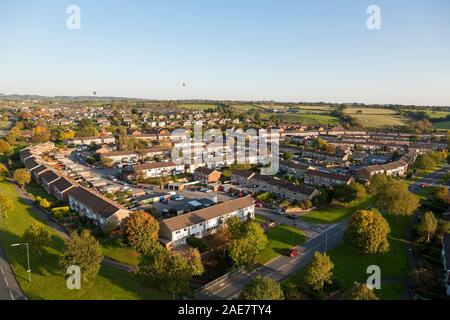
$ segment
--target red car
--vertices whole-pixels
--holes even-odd
[[[297,249],[291,249],[288,254],[288,256],[293,257],[291,258],[298,256],[299,253]]]

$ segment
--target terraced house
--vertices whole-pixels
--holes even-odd
[[[201,238],[213,234],[230,218],[236,216],[242,221],[250,219],[254,219],[255,208],[254,199],[249,196],[229,201],[172,218],[165,220],[160,223],[160,241],[165,244],[169,249],[186,243],[186,239],[191,236]]]
[[[113,230],[118,227],[125,218],[129,216],[129,211],[117,204],[89,190],[82,187],[75,187],[68,191],[68,202],[71,209],[77,212],[82,216],[84,216],[91,220],[105,231]]]
[[[330,172],[317,170],[307,170],[304,176],[304,182],[311,185],[320,186],[330,187],[334,185],[348,185],[354,181],[354,178],[350,176],[342,175]]]

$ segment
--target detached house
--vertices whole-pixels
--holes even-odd
[[[124,218],[129,217],[129,211],[117,204],[89,190],[82,187],[76,187],[68,191],[68,199],[69,205],[72,210],[77,211],[80,215],[88,218],[104,230],[109,231],[113,230],[119,226]]]
[[[249,196],[229,201],[172,218],[165,220],[160,223],[160,241],[170,248],[178,246],[186,243],[186,239],[191,236],[201,238],[214,233],[230,218],[235,216],[239,217],[241,221],[245,221],[249,219],[254,219],[255,206],[253,198]]]

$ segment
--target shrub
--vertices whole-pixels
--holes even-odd
[[[191,236],[186,239],[187,244],[195,248],[196,248],[202,253],[208,250],[208,247],[205,242],[201,239]]]

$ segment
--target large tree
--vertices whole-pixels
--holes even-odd
[[[450,204],[450,195],[449,191],[447,187],[444,187],[440,186],[442,187],[437,187],[435,191],[433,196],[434,200],[440,203],[444,206],[446,206]]]
[[[49,245],[51,240],[51,236],[47,229],[40,223],[34,223],[26,229],[25,234],[24,232],[23,238],[25,242],[29,243],[30,246],[38,251],[39,255],[41,255],[43,248]]]
[[[344,185],[337,187],[334,194],[334,198],[338,201],[343,202],[350,202],[355,200],[359,200],[365,197],[366,195],[366,190],[364,186],[358,183],[354,182],[352,182],[352,183],[348,185]]]
[[[431,237],[436,233],[438,226],[438,221],[435,217],[433,213],[431,211],[427,211],[420,219],[417,227],[417,231],[422,237],[426,238],[426,239],[427,244],[429,242]]]
[[[415,195],[408,191],[408,185],[406,182],[394,179],[393,179],[388,183],[384,184],[378,191],[375,196],[376,206],[381,210],[390,214],[398,216],[403,215],[410,215],[418,208],[420,203],[419,198]]]
[[[258,254],[266,247],[267,243],[267,238],[263,230],[259,224],[253,221],[243,223],[242,230],[238,238],[231,241],[228,249],[229,255],[233,261],[236,266],[248,265],[254,262]]]
[[[16,182],[20,187],[22,190],[31,180],[31,176],[30,172],[25,169],[18,169],[14,171],[13,176],[13,177]]]
[[[378,300],[378,298],[372,289],[371,289],[365,284],[355,282],[346,294],[346,299],[349,300]]]
[[[2,223],[3,219],[8,217],[8,212],[14,210],[15,206],[15,205],[12,199],[5,195],[0,193],[0,223]]]
[[[390,228],[388,223],[384,217],[375,209],[371,210],[361,210],[356,212],[351,218],[343,239],[349,244],[361,249],[363,253],[368,254],[384,252],[389,251],[389,247],[388,236],[390,232]]]
[[[140,253],[144,253],[152,248],[158,239],[159,227],[158,221],[145,211],[135,211],[130,213],[129,217],[126,218],[124,222],[124,231],[128,242],[134,249]]]
[[[6,166],[2,163],[0,163],[0,181],[2,181],[4,177],[8,175],[8,170]]]
[[[284,294],[279,283],[274,280],[269,278],[265,278],[259,275],[254,278],[244,287],[243,291],[239,294],[239,299],[244,300],[284,300]]]
[[[308,266],[306,270],[305,281],[312,289],[317,291],[322,290],[325,284],[331,284],[333,275],[332,271],[334,267],[334,265],[330,258],[325,253],[315,252],[311,262]]]
[[[369,186],[368,185],[367,190],[370,194],[374,195],[378,193],[384,186],[384,185],[388,183],[393,179],[383,174],[377,174],[373,176],[372,175]]]
[[[170,292],[174,294],[178,294],[188,289],[190,279],[194,276],[203,274],[204,270],[199,253],[197,249],[191,249],[183,254],[172,253],[158,244],[141,256],[138,268],[138,274],[146,284],[155,285],[162,289]]]
[[[80,233],[72,232],[70,240],[66,242],[64,251],[60,259],[60,264],[63,268],[67,268],[72,265],[76,265],[80,267],[83,278],[85,281],[93,279],[99,272],[103,258],[103,253],[102,248],[99,242],[89,231],[85,229]]]

